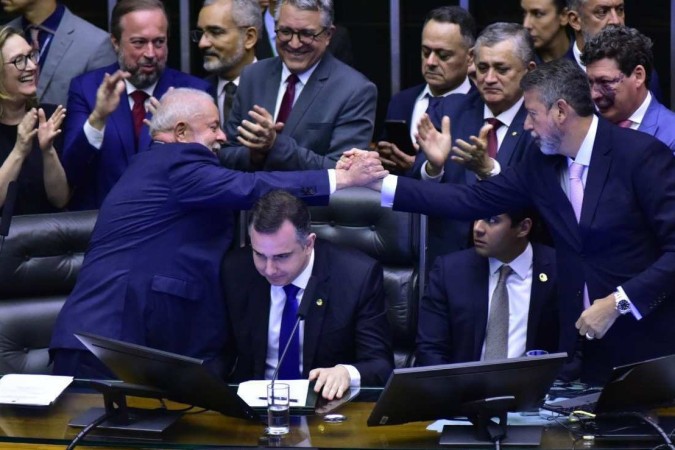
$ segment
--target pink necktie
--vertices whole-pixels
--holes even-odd
[[[584,188],[582,178],[584,167],[584,165],[574,162],[569,166],[570,190],[569,197],[578,223],[579,222],[581,213],[584,193]],[[584,309],[590,308],[590,300],[587,287],[585,283],[584,288],[583,299]]]
[[[140,131],[142,127],[146,112],[144,102],[149,96],[145,91],[141,90],[136,90],[130,94],[134,102],[132,110],[132,116],[134,128],[135,137],[137,145],[138,145]]]
[[[295,98],[295,88],[296,84],[299,80],[296,74],[291,74],[287,79],[287,85],[277,117],[276,122],[286,123],[287,120],[291,112]]]
[[[630,128],[632,124],[632,121],[627,119],[627,120],[620,121],[616,123],[619,127],[624,128]]]
[[[492,127],[487,136],[488,140],[487,147],[488,153],[491,158],[495,158],[497,154],[498,148],[498,141],[496,132],[499,127],[504,124],[496,118],[487,118],[486,120]]]

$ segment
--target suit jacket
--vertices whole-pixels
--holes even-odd
[[[675,153],[675,113],[665,107],[653,96],[648,106],[647,110],[638,130],[649,134],[655,137],[664,143]]]
[[[663,143],[644,133],[619,128],[600,118],[587,178],[580,223],[576,221],[572,207],[560,184],[560,173],[567,161],[563,156],[546,156],[534,147],[528,150],[522,163],[505,171],[500,175],[472,186],[417,182],[399,177],[394,204],[396,209],[468,220],[497,214],[505,210],[536,206],[549,228],[556,248],[559,281],[561,321],[561,348],[571,354],[579,337],[574,324],[583,310],[583,287],[586,282],[591,300],[607,297],[620,285],[644,318],[638,322],[631,314],[619,317],[604,338],[584,343],[583,378],[595,382],[605,382],[612,367],[675,352],[675,328],[671,325],[675,312],[675,162],[671,152]]]
[[[373,133],[377,92],[376,87],[361,74],[338,60],[327,51],[324,55],[296,101],[282,133],[293,138],[299,145],[298,151],[290,154],[269,152],[262,170],[297,170],[334,167],[342,153],[354,147],[363,149],[368,147]],[[256,104],[264,107],[273,115],[281,81],[282,63],[279,57],[260,61],[243,69],[234,103],[225,129],[229,142],[236,142],[237,128],[244,119],[248,119],[248,113]],[[242,170],[252,170],[248,149],[225,147],[219,154],[222,162],[225,166]]]
[[[431,119],[439,129],[442,117],[446,115],[451,118],[451,130],[453,142],[457,139],[462,139],[470,143],[469,136],[473,135],[477,136],[484,123],[484,108],[485,104],[477,90],[466,96],[450,96],[441,101],[429,113]],[[471,222],[452,220],[446,218],[430,217],[429,222],[429,256],[431,261],[439,255],[466,248],[470,241],[471,231]],[[523,104],[515,116],[499,148],[496,158],[503,170],[510,166],[517,164],[522,158],[531,141],[531,135],[523,129],[527,113]],[[473,184],[477,182],[476,175],[448,158],[444,167],[444,173],[440,183]],[[419,152],[413,170],[413,175],[419,179],[422,166],[426,161],[425,153]]]
[[[204,359],[220,357],[226,344],[226,328],[219,269],[222,256],[231,243],[234,211],[249,208],[258,197],[273,189],[284,189],[301,198],[327,203],[329,184],[325,171],[280,174],[276,173],[246,174],[222,168],[214,154],[199,144],[158,144],[136,156],[102,205],[76,285],[58,316],[51,343],[51,349],[83,349],[72,333],[82,331]]]
[[[489,259],[477,254],[473,248],[438,258],[430,274],[426,292],[420,306],[416,353],[416,364],[421,366],[454,363],[480,360],[487,325],[489,292]],[[527,329],[526,350],[539,349],[555,352],[558,348],[558,328],[557,275],[554,249],[533,243],[533,273]],[[540,274],[547,274],[545,280]]]
[[[106,73],[111,74],[119,69],[119,64],[115,64],[89,72],[72,80],[68,97],[67,115],[64,128],[65,144],[62,161],[69,183],[75,189],[70,205],[70,209],[95,209],[100,207],[105,197],[120,177],[128,165],[131,157],[139,151],[146,151],[152,142],[146,125],[142,126],[137,150],[134,135],[131,112],[127,96],[123,94],[118,107],[108,118],[105,126],[103,142],[98,150],[89,144],[83,128],[96,103],[96,93]],[[162,73],[152,95],[158,99],[171,87],[189,87],[208,91],[209,84],[205,81],[167,67]]]
[[[312,276],[315,280],[314,289],[310,280],[301,302],[310,301],[311,305],[304,322],[303,367],[303,376],[307,377],[311,369],[321,367],[332,367],[338,364],[351,364],[360,372],[362,386],[383,386],[393,369],[393,357],[390,332],[385,310],[382,267],[375,260],[355,250],[343,248],[318,240],[315,247],[315,257]],[[236,360],[231,379],[237,382],[252,379],[264,379],[270,305],[270,284],[254,267],[251,248],[240,248],[227,255],[224,261],[222,271],[225,288],[225,299],[229,320],[226,327],[232,334],[229,348]]]
[[[339,60],[348,65],[353,66],[354,60],[349,32],[346,28],[340,25],[335,25],[335,29],[327,49]],[[263,19],[262,33],[256,44],[255,51],[256,58],[260,60],[274,57],[275,55],[270,44],[269,35]]]
[[[49,47],[47,58],[42,65],[39,76],[37,94],[41,103],[48,103],[56,105],[66,105],[68,98],[68,87],[73,78],[84,73],[113,63],[118,60],[111,43],[109,34],[75,15],[66,7],[62,18]],[[21,18],[20,17],[7,24],[21,30]]]

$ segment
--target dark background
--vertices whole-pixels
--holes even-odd
[[[382,121],[391,93],[390,69],[389,0],[334,0],[335,21],[349,29],[351,38],[356,67],[378,86],[378,125]],[[625,0],[627,25],[637,28],[654,40],[655,66],[660,77],[665,99],[670,100],[670,25],[671,9],[669,0],[648,0],[649,8],[644,5],[648,2],[636,0]],[[405,88],[422,82],[419,53],[422,23],[425,15],[430,9],[443,5],[457,5],[458,1],[420,0],[400,0],[401,24],[401,87]],[[521,21],[520,0],[471,0],[471,12],[477,21],[479,30],[491,23],[499,21]],[[65,4],[76,14],[102,28],[107,29],[107,2],[102,0],[63,0]],[[171,29],[169,65],[175,68],[180,68],[179,39],[189,39],[178,35],[179,0],[164,0],[171,17]],[[203,76],[198,48],[192,43],[191,69],[194,75]],[[198,0],[190,0],[191,23],[194,24],[202,2]],[[0,12],[0,23],[4,23],[10,19],[4,12]],[[379,135],[379,125],[375,136]]]

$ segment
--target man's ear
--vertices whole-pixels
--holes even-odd
[[[256,44],[259,38],[257,29],[254,27],[249,27],[245,30],[244,47],[247,51],[248,50],[252,49]]]
[[[637,83],[638,81],[638,85],[641,84],[646,86],[647,82],[646,79],[647,75],[644,66],[640,65],[637,65],[634,69],[632,75],[633,75]]]
[[[555,120],[560,124],[564,122],[569,114],[570,105],[563,99],[559,99],[554,103],[553,108],[555,108],[554,115]]]
[[[190,129],[187,123],[181,121],[176,124],[174,128],[174,136],[176,142],[185,143],[189,142],[189,137]]]
[[[110,37],[111,43],[114,49],[115,53],[118,53],[119,51],[119,42],[111,33]]]
[[[573,10],[568,10],[568,23],[571,28],[576,32],[580,32],[581,30],[581,24],[580,17],[577,11]]]
[[[520,237],[527,237],[530,233],[532,229],[532,224],[533,226],[532,220],[529,218],[524,218],[518,225],[518,232],[517,236]]]

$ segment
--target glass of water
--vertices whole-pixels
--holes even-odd
[[[280,435],[289,433],[290,414],[289,410],[290,400],[290,385],[283,383],[274,383],[267,386],[268,421],[268,433],[274,435]]]

